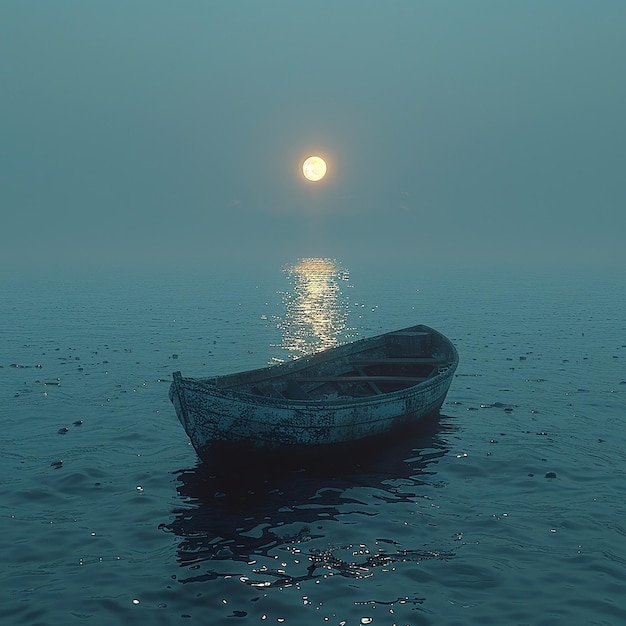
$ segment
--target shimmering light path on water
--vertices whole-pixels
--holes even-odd
[[[2,563],[0,567],[0,604],[3,624],[218,623],[351,624],[620,624],[626,620],[626,471],[626,368],[626,300],[624,279],[577,277],[446,277],[442,280],[351,272],[346,326],[362,336],[421,322],[438,328],[455,341],[462,359],[438,426],[347,458],[326,458],[316,465],[267,475],[260,467],[239,476],[212,476],[202,470],[166,396],[172,369],[195,375],[263,366],[279,354],[286,274],[279,270],[264,279],[216,276],[180,285],[165,279],[81,283],[29,280],[7,284],[0,314],[0,475]]]

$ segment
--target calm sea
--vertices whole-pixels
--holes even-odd
[[[167,277],[4,279],[0,307],[0,620],[3,625],[213,624],[375,625],[464,624],[624,624],[626,615],[626,277],[605,275],[447,274],[425,277],[411,271],[372,272],[323,259],[304,259],[265,272],[200,275],[180,281]],[[430,324],[454,340],[462,359],[437,426],[408,440],[391,441],[366,455],[323,459],[311,467],[216,477],[203,470],[166,396],[172,370],[198,376],[263,366],[334,342],[417,324]]]

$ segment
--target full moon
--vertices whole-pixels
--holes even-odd
[[[326,163],[320,156],[309,156],[304,162],[302,167],[305,178],[314,182],[321,180],[325,176],[327,169]]]

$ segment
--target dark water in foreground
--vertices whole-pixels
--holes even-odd
[[[626,282],[605,277],[445,277],[446,281],[402,276],[339,276],[324,296],[324,285],[310,286],[313,308],[289,292],[288,277],[279,270],[264,279],[207,277],[181,285],[167,279],[76,282],[24,280],[4,284],[0,318],[0,546],[0,615],[2,624],[222,624],[626,624]],[[166,396],[172,369],[195,376],[260,366],[302,348],[302,336],[293,341],[298,315],[310,315],[321,312],[311,334],[367,335],[422,322],[436,327],[455,341],[462,358],[438,426],[347,458],[327,458],[312,467],[217,477],[203,472]]]

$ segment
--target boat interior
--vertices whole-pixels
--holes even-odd
[[[390,334],[383,344],[330,361],[323,361],[316,365],[297,370],[285,377],[278,377],[260,381],[240,390],[248,393],[281,399],[312,401],[327,401],[374,396],[396,391],[416,385],[434,376],[451,364],[450,355],[439,353],[439,347],[430,332],[404,331]]]

